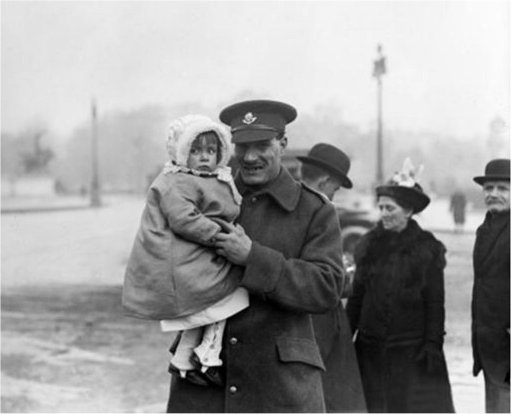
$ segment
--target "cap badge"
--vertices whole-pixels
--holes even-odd
[[[257,120],[257,117],[254,117],[252,113],[251,112],[247,112],[249,113],[246,113],[244,119],[241,121],[245,124],[249,125],[253,123],[253,122]]]

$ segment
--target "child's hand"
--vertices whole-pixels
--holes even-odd
[[[238,265],[246,265],[247,260],[251,249],[252,243],[251,239],[246,235],[243,228],[238,224],[235,225],[225,222],[221,224],[223,231],[219,233],[215,236],[215,245],[217,254],[226,258],[231,262]]]
[[[231,231],[231,228],[232,224],[231,224],[225,220],[218,218],[211,218],[212,221],[219,225],[221,229],[220,231],[223,232],[227,233]]]

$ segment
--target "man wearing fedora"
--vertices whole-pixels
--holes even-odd
[[[327,412],[367,412],[359,370],[355,351],[352,340],[352,335],[345,309],[341,303],[338,308],[330,312],[313,316],[313,322],[316,338],[327,370],[323,374],[323,385]],[[301,161],[301,176],[304,183],[319,192],[332,201],[335,194],[341,187],[352,188],[352,183],[348,176],[350,165],[350,159],[343,151],[332,145],[325,143],[319,143],[312,147],[307,156],[300,156],[296,157]]]
[[[485,175],[474,177],[474,181],[481,186],[487,211],[484,221],[477,230],[473,254],[474,280],[472,303],[472,343],[474,363],[473,372],[475,377],[482,369],[485,380],[486,412],[510,412],[510,338],[509,334],[510,320],[510,159],[495,159],[486,164]]]
[[[244,270],[238,285],[248,289],[250,306],[227,320],[222,347],[223,373],[226,386],[199,386],[173,376],[171,391],[167,408],[168,412],[325,412],[325,403],[321,376],[325,368],[314,334],[311,313],[323,313],[337,308],[341,300],[343,274],[340,229],[334,206],[314,191],[295,181],[281,163],[282,155],[287,145],[285,126],[296,118],[296,110],[290,105],[278,101],[258,100],[236,103],[221,111],[220,120],[230,126],[235,147],[235,159],[240,166],[234,182],[243,198],[238,224],[224,224],[224,232],[216,236],[216,252]]]

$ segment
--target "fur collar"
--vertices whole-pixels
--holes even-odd
[[[272,182],[268,183],[261,187],[252,187],[248,186],[243,182],[239,173],[236,177],[235,182],[240,192],[244,197],[248,195],[267,194],[283,209],[288,212],[295,210],[299,201],[301,193],[301,185],[296,181],[295,181],[286,168],[281,167],[279,174]]]
[[[445,250],[442,244],[429,232],[422,229],[415,220],[410,219],[406,228],[401,232],[395,232],[384,229],[381,222],[364,237],[357,249],[355,258],[358,263],[363,264],[373,264],[380,259],[388,257],[391,254],[408,254],[417,257],[427,254],[435,255]]]
[[[396,296],[401,303],[416,304],[420,303],[420,295],[432,271],[442,272],[446,265],[444,245],[434,237],[432,233],[422,230],[415,220],[410,219],[406,228],[400,233],[389,231],[384,229],[381,222],[363,238],[357,247],[355,254],[355,259],[357,267],[357,274],[365,284],[371,284],[376,279],[387,278],[391,273],[393,277],[387,279],[394,285]]]

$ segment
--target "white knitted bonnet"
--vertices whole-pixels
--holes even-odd
[[[220,143],[220,159],[218,163],[218,167],[225,167],[232,155],[233,149],[231,142],[231,133],[226,127],[219,123],[215,122],[206,116],[191,114],[179,118],[175,120],[170,124],[167,142],[167,149],[170,159],[174,161],[181,166],[186,166],[192,143],[199,134],[210,131],[214,131],[218,136]]]

